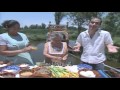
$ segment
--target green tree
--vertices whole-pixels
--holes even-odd
[[[46,24],[42,23],[41,26],[42,29],[45,29],[46,28]]]
[[[120,34],[120,29],[119,31],[120,27],[120,12],[109,12],[107,16],[105,17],[104,17],[102,25],[103,29],[107,30],[107,31],[111,32],[111,33],[113,37],[119,34]]]
[[[26,25],[25,24],[24,29],[28,29],[28,26]]]
[[[68,14],[70,20],[71,20],[73,24],[78,26],[78,35],[81,31],[82,27],[82,25],[87,25],[89,21],[91,18],[92,17],[101,17],[103,14],[103,12],[71,12],[69,13]]]
[[[54,16],[55,18],[56,25],[59,25],[61,21],[63,18],[64,16],[65,18],[66,14],[65,12],[55,12]]]
[[[1,24],[0,26],[0,30],[2,28]]]

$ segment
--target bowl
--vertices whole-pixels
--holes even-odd
[[[16,65],[9,65],[11,66],[7,66],[1,69],[1,73],[2,72],[14,73],[18,73],[20,70],[20,68]]]

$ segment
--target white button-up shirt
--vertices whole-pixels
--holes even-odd
[[[83,52],[81,56],[81,61],[92,64],[96,64],[104,62],[106,60],[105,51],[105,46],[108,44],[113,44],[113,41],[109,32],[102,30],[97,30],[96,32],[92,38],[91,40],[89,33],[88,34],[88,30],[85,31],[80,33],[76,41],[76,43],[80,43],[81,45],[82,47],[83,45]]]

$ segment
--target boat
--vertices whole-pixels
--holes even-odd
[[[49,24],[48,29],[47,37],[46,42],[50,41],[50,35],[54,32],[62,33],[64,36],[63,40],[62,41],[62,42],[66,42],[68,46],[69,54],[78,59],[80,59],[74,55],[76,54],[74,53],[77,53],[71,50],[73,49],[72,46],[69,45],[69,35],[67,27],[67,25],[59,25]],[[120,68],[115,68],[108,65],[104,64],[105,67],[109,68],[109,70],[98,70],[98,71],[101,75],[102,77],[100,78],[120,78]],[[79,53],[81,52],[76,52]]]

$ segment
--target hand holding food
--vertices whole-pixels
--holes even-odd
[[[32,45],[32,49],[35,50],[37,50],[37,47],[33,47]]]
[[[23,50],[23,52],[34,51],[32,50],[37,50],[37,47],[29,46],[27,48],[26,46]]]

